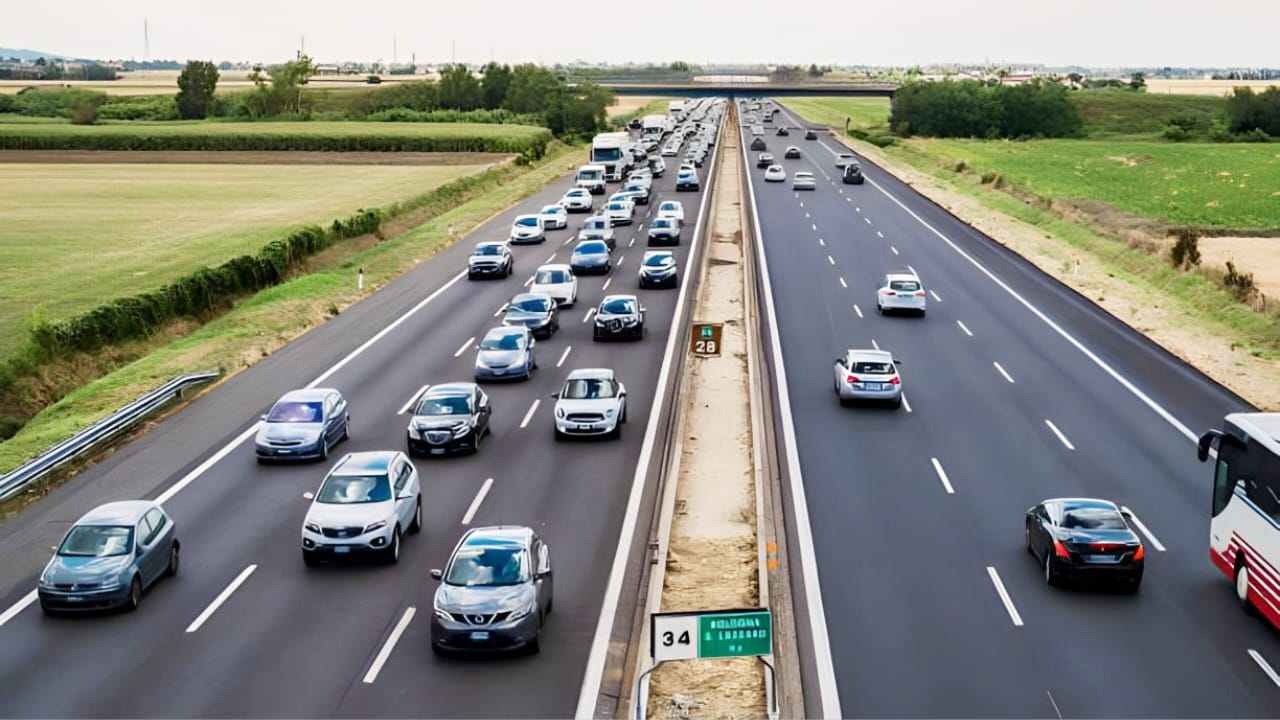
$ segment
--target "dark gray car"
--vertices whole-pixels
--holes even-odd
[[[537,365],[533,350],[536,342],[528,328],[505,326],[491,329],[485,335],[478,346],[474,374],[476,381],[529,380]]]
[[[341,393],[334,389],[316,388],[291,391],[280,398],[264,416],[255,438],[255,451],[259,461],[310,459],[326,459],[331,448],[349,437],[349,408]]]
[[[549,338],[559,329],[557,303],[550,295],[543,293],[522,293],[515,296],[509,301],[503,320],[503,326],[526,326],[533,335],[544,339]]]
[[[578,243],[575,247],[571,256],[569,264],[572,272],[576,275],[597,274],[607,274],[611,268],[611,254],[609,248],[605,242],[598,240],[587,240]]]
[[[108,503],[85,514],[69,530],[39,578],[37,591],[41,606],[45,612],[97,610],[118,607],[128,610],[136,609],[146,588],[165,575],[176,575],[178,571],[180,546],[172,519],[153,501],[140,500]]]
[[[454,549],[444,570],[432,569],[431,576],[441,582],[434,596],[431,641],[433,651],[439,654],[464,651],[491,651],[525,649],[535,654],[539,648],[539,636],[552,609],[553,587],[549,548],[531,528],[518,526],[495,526],[469,530]]]

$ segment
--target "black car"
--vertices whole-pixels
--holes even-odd
[[[775,160],[773,155],[769,153],[762,153],[758,155],[756,166],[758,168],[767,168],[774,163]]]
[[[845,184],[864,184],[864,177],[860,165],[856,162],[851,162],[846,164],[842,171],[842,182]]]
[[[806,130],[805,137],[804,135],[805,140],[817,140],[817,134],[814,130],[810,129],[811,130]]]
[[[1068,498],[1046,500],[1028,510],[1025,519],[1026,548],[1041,564],[1046,584],[1057,585],[1064,580],[1093,578],[1120,581],[1130,592],[1136,592],[1140,586],[1144,570],[1145,549],[1139,537],[1130,527],[1128,513],[1107,500]]]
[[[488,396],[474,383],[448,383],[432,387],[417,400],[407,431],[407,450],[410,455],[442,455],[460,452],[477,452],[482,438],[491,431],[489,424],[491,413]]]
[[[559,322],[556,301],[549,296],[541,293],[521,293],[512,298],[508,304],[503,319],[503,326],[526,326],[535,338],[544,339],[551,337],[559,328]]]
[[[639,273],[639,287],[643,289],[650,288],[679,287],[678,269],[673,252],[667,251],[647,251],[641,261]]]
[[[597,341],[618,338],[642,339],[644,335],[644,316],[646,311],[635,295],[608,295],[601,302],[594,316],[593,339]]]
[[[785,127],[778,127],[776,132],[776,136],[783,136],[781,137],[789,136],[789,130]]]
[[[800,149],[794,146],[789,146],[786,150],[784,154],[784,159],[799,159],[801,156]]]
[[[641,119],[637,117],[631,120],[628,125],[629,128],[638,130],[643,128]]]
[[[761,137],[757,136],[752,141],[750,145],[750,151],[762,151],[766,149],[766,143]]]

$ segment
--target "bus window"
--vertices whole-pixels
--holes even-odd
[[[1228,462],[1223,457],[1224,453],[1220,450],[1215,472],[1212,505],[1212,516],[1216,517],[1225,509],[1233,493],[1235,482],[1230,479]]]

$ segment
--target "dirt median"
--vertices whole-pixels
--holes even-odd
[[[75,150],[0,150],[0,163],[126,164],[189,164],[344,165],[477,165],[501,162],[516,157],[510,154],[491,153],[433,152],[329,152],[307,151],[97,151]]]

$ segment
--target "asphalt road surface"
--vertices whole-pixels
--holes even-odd
[[[1245,403],[864,159],[867,185],[842,185],[832,159],[846,149],[823,131],[817,141],[774,136],[776,125],[767,125],[765,142],[788,173],[787,183],[765,183],[752,153],[747,160],[771,282],[782,351],[841,712],[846,716],[960,717],[1275,716],[1280,690],[1247,651],[1280,663],[1280,635],[1237,607],[1231,584],[1208,561],[1211,466],[1196,462],[1193,437]],[[1023,512],[1043,498],[1073,496],[1107,497],[1131,509],[1146,529],[1146,576],[1140,594],[1046,587],[1041,569],[1024,548]],[[833,391],[833,360],[847,348],[879,347],[901,359],[907,408],[841,407]],[[876,289],[885,272],[916,271],[930,292],[927,318],[877,315]],[[798,169],[812,171],[819,181],[816,192],[793,192],[789,176]],[[801,148],[800,160],[782,160],[787,145]]]
[[[637,290],[636,272],[646,245],[645,230],[661,199],[683,200],[688,224],[678,254],[682,282],[702,193],[674,192],[677,158],[666,158],[670,166],[630,229],[620,226],[612,274],[581,278],[577,305],[561,314],[561,331],[535,348],[540,367],[530,382],[486,386],[494,409],[491,435],[476,456],[416,461],[423,483],[424,532],[406,537],[399,564],[306,569],[300,555],[300,527],[309,502],[303,494],[316,489],[329,465],[259,466],[250,439],[256,420],[282,392],[309,384],[340,389],[351,403],[352,438],[332,452],[405,448],[406,406],[424,384],[471,380],[475,341],[500,321],[498,312],[543,262],[567,262],[584,215],[571,215],[570,229],[550,231],[544,244],[514,247],[516,274],[507,280],[466,280],[465,259],[477,241],[506,239],[513,217],[557,201],[573,180],[567,175],[373,295],[206,395],[79,476],[3,528],[0,545],[0,619],[0,714],[7,716],[568,716],[574,713],[627,503],[676,302],[677,290]],[[471,526],[519,523],[537,528],[551,547],[557,597],[537,656],[475,661],[436,658],[428,646],[434,584],[427,571],[442,566],[461,533],[469,510]],[[53,546],[78,515],[104,501],[158,496],[175,519],[184,552],[181,575],[154,585],[135,614],[46,618],[35,605],[22,606]],[[612,366],[628,389],[629,420],[619,441],[554,442],[551,398],[570,369]],[[606,293],[637,292],[647,309],[647,337],[636,343],[593,343],[586,315]],[[374,662],[411,606],[417,611],[380,666]],[[197,630],[188,629],[237,578],[244,578]]]

